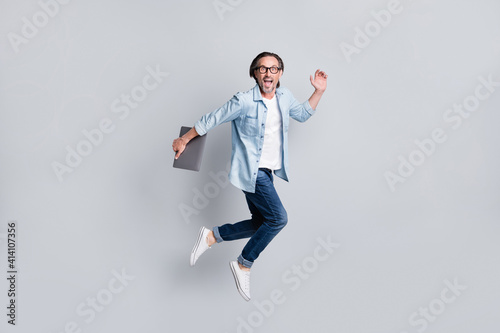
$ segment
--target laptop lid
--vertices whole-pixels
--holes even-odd
[[[178,168],[195,171],[200,171],[201,163],[207,136],[206,134],[202,136],[198,136],[194,138],[187,144],[185,149],[178,159],[174,159],[173,167]],[[191,127],[182,126],[180,132],[179,137],[183,135],[189,131]]]

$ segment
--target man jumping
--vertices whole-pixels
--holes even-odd
[[[280,79],[284,70],[283,60],[276,54],[262,51],[250,64],[249,75],[257,81],[254,88],[246,92],[239,92],[220,108],[203,116],[189,132],[173,141],[172,149],[176,152],[175,159],[181,155],[189,141],[199,135],[203,135],[213,128],[223,123],[231,121],[232,135],[232,152],[229,179],[232,184],[243,191],[251,214],[251,218],[232,224],[226,224],[209,229],[201,226],[198,237],[191,253],[190,264],[194,266],[199,257],[214,244],[244,238],[250,238],[236,261],[231,261],[230,266],[238,291],[246,301],[250,301],[250,268],[259,255],[287,223],[287,213],[281,202],[273,183],[273,173],[288,182],[288,130],[290,117],[300,122],[308,120],[313,114],[327,86],[327,74],[319,69],[310,77],[310,81],[315,90],[309,99],[301,104],[296,100],[288,89],[280,86]]]

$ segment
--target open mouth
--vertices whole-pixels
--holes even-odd
[[[271,88],[272,86],[273,80],[271,79],[265,79],[263,80],[264,84],[264,87],[267,88]]]

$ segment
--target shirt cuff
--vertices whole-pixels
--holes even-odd
[[[316,111],[316,110],[312,108],[308,100],[306,100],[303,104],[304,107],[309,114],[313,115]]]
[[[197,133],[201,136],[205,135],[207,132],[205,126],[200,122],[202,121],[197,121],[194,126]]]

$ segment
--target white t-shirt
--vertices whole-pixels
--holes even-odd
[[[272,170],[277,170],[282,168],[282,118],[277,101],[275,94],[272,99],[262,98],[267,108],[267,117],[265,127],[264,141],[262,151],[262,153],[259,164],[259,168],[268,168]]]

